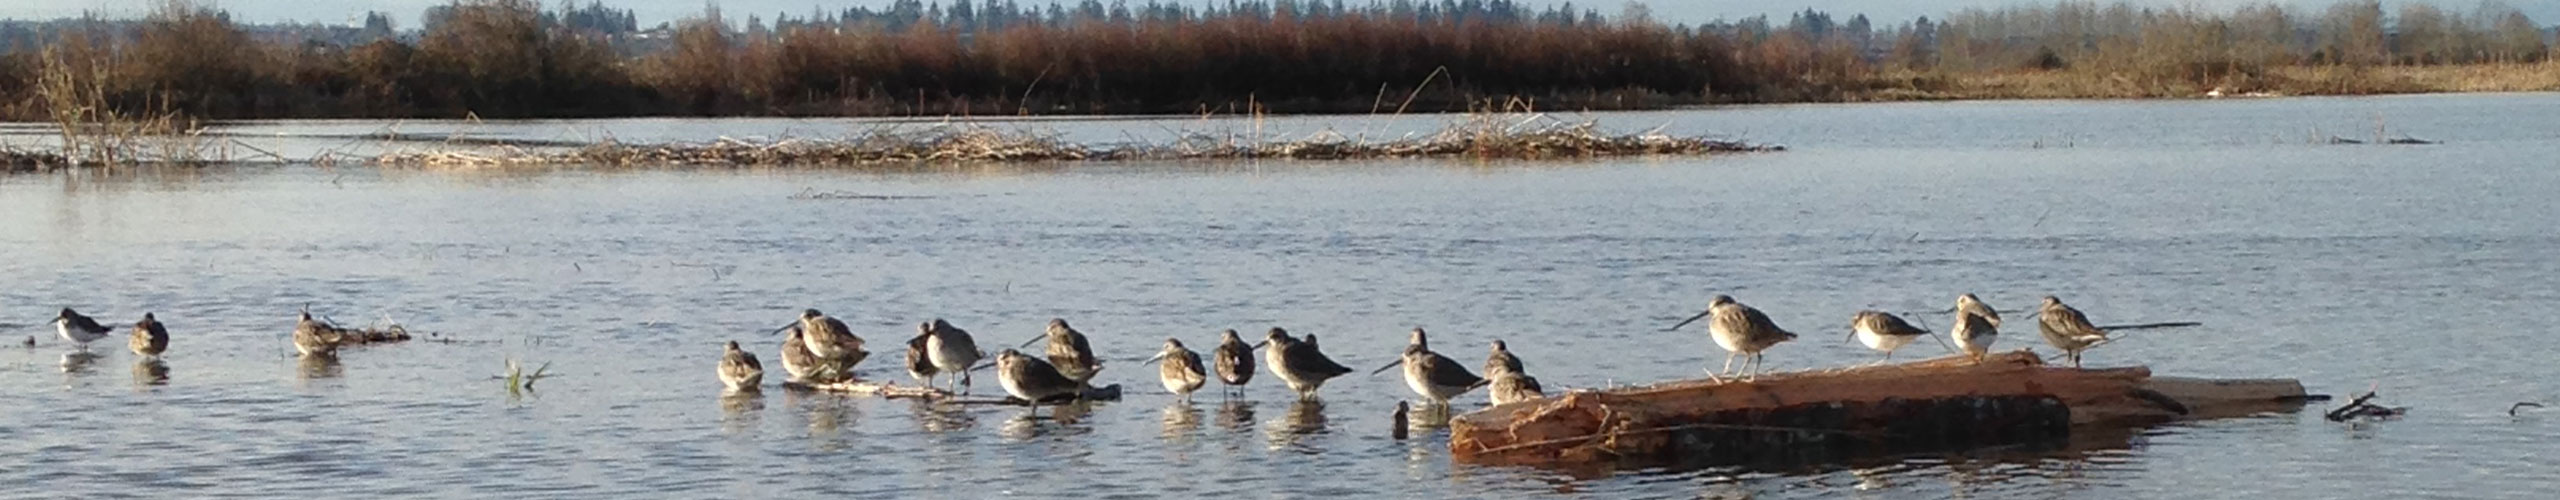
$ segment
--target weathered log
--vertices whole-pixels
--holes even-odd
[[[901,385],[894,382],[873,382],[856,379],[830,383],[812,383],[797,381],[787,381],[783,383],[786,388],[839,393],[864,396],[876,396],[891,399],[915,398],[941,400],[955,404],[970,405],[996,405],[1029,406],[1024,400],[1008,396],[1002,397],[964,397],[939,388],[919,385]],[[1116,401],[1122,398],[1122,390],[1119,384],[1090,388],[1077,397],[1063,397],[1059,400],[1043,401],[1043,405],[1073,401],[1079,399],[1095,401]]]
[[[2146,368],[2083,369],[2051,367],[2029,351],[1990,355],[1980,365],[1958,356],[1901,364],[1764,375],[1754,381],[1698,380],[1598,391],[1587,390],[1488,408],[1452,420],[1451,452],[1461,460],[1491,463],[1553,464],[1625,459],[1700,459],[1737,463],[1777,461],[1824,461],[1846,457],[2067,440],[2075,427],[2125,427],[2185,418],[2210,418],[2300,407],[2305,396],[2299,383],[2288,380],[2210,380],[2151,376]]]

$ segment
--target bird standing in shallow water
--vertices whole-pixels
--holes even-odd
[[[1255,372],[1253,347],[1241,340],[1237,332],[1231,328],[1221,331],[1221,343],[1214,352],[1215,369],[1228,394],[1240,393],[1244,385],[1249,382]]]
[[[1301,401],[1316,399],[1316,393],[1327,380],[1347,374],[1354,370],[1333,361],[1319,350],[1313,335],[1302,341],[1289,336],[1285,330],[1274,326],[1268,333],[1265,341],[1268,345],[1265,362],[1270,370],[1295,392]]]
[[[57,327],[59,335],[67,341],[75,343],[78,349],[85,352],[91,342],[104,338],[113,329],[98,323],[91,318],[80,314],[67,307],[60,310],[54,323]]]
[[[343,335],[338,328],[323,323],[313,318],[309,312],[305,311],[300,314],[292,339],[297,350],[303,357],[318,357],[325,358],[334,357]]]
[[[1974,294],[1966,293],[1959,296],[1953,311],[1955,315],[1950,334],[1956,346],[1978,363],[1986,356],[1998,335],[1997,329],[2002,321],[1996,310],[1981,302]]]
[[[1062,374],[1080,384],[1086,384],[1101,368],[1100,360],[1093,355],[1085,335],[1071,327],[1063,318],[1054,318],[1048,322],[1044,336],[1024,343],[1020,346],[1025,348],[1044,339],[1048,342],[1045,350],[1048,362]]]
[[[1483,385],[1487,381],[1465,369],[1453,360],[1430,350],[1427,343],[1427,335],[1423,329],[1417,327],[1410,333],[1409,343],[1402,353],[1399,360],[1372,372],[1374,374],[1400,364],[1410,389],[1425,398],[1428,405],[1445,407],[1451,398]]]
[[[760,363],[754,355],[741,349],[737,342],[731,341],[726,344],[724,354],[718,366],[718,376],[729,391],[750,392],[759,390],[763,374],[763,370]]]
[[[156,358],[166,350],[169,340],[167,331],[162,324],[158,322],[153,314],[147,312],[143,318],[134,325],[130,335],[129,349],[137,355],[147,358]]]
[[[2045,296],[2038,314],[2041,333],[2050,344],[2064,351],[2067,358],[2075,368],[2081,366],[2081,353],[2088,348],[2109,341],[2105,331],[2099,329],[2089,322],[2081,312],[2063,303],[2055,296]]]
[[[928,324],[926,350],[929,358],[938,372],[950,375],[953,379],[953,392],[964,393],[971,384],[970,368],[985,357],[985,353],[977,348],[971,335],[941,319],[935,319]]]
[[[1522,362],[1508,350],[1505,342],[1499,339],[1492,341],[1489,353],[1484,365],[1483,370],[1487,376],[1505,372],[1524,372]]]
[[[1527,374],[1521,361],[1507,350],[1507,344],[1500,340],[1494,340],[1484,367],[1485,378],[1489,380],[1488,394],[1491,404],[1498,405],[1544,397],[1542,388],[1537,379]]]
[[[1863,344],[1873,349],[1884,352],[1884,358],[1877,363],[1889,362],[1894,351],[1921,337],[1928,336],[1930,332],[1911,325],[1900,317],[1880,311],[1866,310],[1855,313],[1852,326],[1852,335]]]
[[[1026,401],[1031,407],[1032,416],[1037,417],[1037,409],[1042,401],[1080,394],[1080,384],[1062,374],[1047,362],[1023,354],[1013,349],[1007,349],[997,354],[996,365],[1000,384],[1010,395]]]
[[[1162,351],[1148,361],[1161,363],[1159,371],[1160,381],[1167,390],[1180,396],[1184,401],[1188,401],[1192,393],[1203,386],[1207,380],[1207,373],[1198,354],[1188,349],[1177,339],[1167,338]]]
[[[1746,355],[1745,372],[1755,377],[1761,364],[1762,351],[1779,343],[1794,339],[1798,336],[1775,325],[1766,315],[1755,309],[1741,304],[1726,295],[1719,294],[1712,297],[1708,309],[1677,324],[1665,331],[1674,330],[1703,318],[1711,318],[1709,325],[1711,337],[1717,345],[1728,351],[1725,367],[1720,373],[1731,373],[1733,360],[1736,355]]]

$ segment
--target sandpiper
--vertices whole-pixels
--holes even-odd
[[[2075,368],[2081,365],[2081,353],[2086,349],[2109,340],[2106,333],[2090,323],[2082,313],[2063,303],[2055,296],[2044,296],[2039,314],[2039,326],[2042,334],[2049,343],[2062,350]]]
[[[89,317],[81,315],[70,308],[62,308],[54,322],[61,338],[76,344],[78,349],[85,352],[91,342],[104,338],[113,329],[98,323]]]
[[[1522,372],[1505,372],[1491,375],[1488,391],[1491,404],[1498,405],[1544,398],[1543,390],[1537,379]]]
[[[1718,294],[1712,297],[1707,310],[1680,322],[1666,331],[1675,330],[1697,320],[1712,316],[1709,326],[1711,337],[1717,345],[1728,351],[1724,370],[1719,373],[1731,373],[1733,357],[1738,354],[1748,355],[1745,365],[1745,373],[1756,376],[1757,368],[1761,366],[1762,351],[1779,343],[1794,339],[1798,336],[1775,325],[1766,315],[1755,309],[1737,302],[1727,295]]]
[[[720,379],[729,391],[748,392],[759,390],[763,374],[763,370],[760,363],[754,355],[741,349],[737,341],[729,341],[726,345],[724,354],[719,363],[717,372]]]
[[[1238,333],[1232,329],[1226,329],[1221,332],[1221,343],[1214,352],[1215,367],[1220,380],[1230,394],[1241,392],[1243,386],[1249,382],[1255,373],[1253,347],[1242,341]]]
[[[147,312],[141,320],[134,324],[130,334],[129,349],[137,355],[146,358],[156,358],[166,350],[169,340],[167,331],[162,324],[158,322],[153,314]]]
[[[1913,341],[1928,335],[1929,331],[1914,326],[1897,316],[1886,312],[1871,310],[1862,310],[1853,316],[1852,333],[1855,338],[1866,346],[1884,353],[1884,358],[1877,363],[1890,362],[1893,352]]]
[[[1402,353],[1399,360],[1373,371],[1372,375],[1401,364],[1409,388],[1426,399],[1427,404],[1433,406],[1446,406],[1451,398],[1483,385],[1486,380],[1466,370],[1457,362],[1428,349],[1427,336],[1423,328],[1416,328],[1410,333],[1409,343]]]
[[[1192,393],[1203,386],[1207,380],[1205,369],[1198,354],[1188,349],[1178,339],[1167,338],[1163,350],[1147,361],[1161,363],[1159,371],[1160,381],[1167,390],[1180,396],[1184,401],[1188,401]]]
[[[996,362],[1000,385],[1011,395],[1027,402],[1031,407],[1031,414],[1036,417],[1039,404],[1045,400],[1080,394],[1080,383],[1068,378],[1047,362],[1025,355],[1014,349],[1006,349],[998,354]]]
[[[1274,327],[1268,333],[1265,342],[1269,344],[1265,361],[1271,371],[1298,394],[1301,401],[1316,399],[1316,393],[1327,380],[1347,374],[1354,370],[1333,361],[1322,353],[1316,344],[1313,334],[1304,340],[1292,338],[1282,328]]]
[[[802,313],[799,325],[802,331],[803,343],[813,354],[848,373],[853,364],[858,362],[869,353],[863,349],[864,340],[852,333],[847,325],[814,309],[807,309]]]
[[[953,392],[964,392],[971,383],[970,371],[973,365],[985,357],[985,353],[977,348],[972,337],[967,332],[940,319],[935,319],[927,325],[925,350],[936,371],[953,376]]]
[[[804,383],[830,383],[839,381],[824,371],[825,366],[821,359],[806,346],[804,330],[798,324],[786,327],[787,334],[781,346],[779,357],[790,381]]]
[[[1983,359],[1998,336],[1997,329],[2002,321],[1997,311],[1980,301],[1974,294],[1966,293],[1958,297],[1953,311],[1955,316],[1949,333],[1956,346],[1978,363]]]
[[[1501,373],[1522,373],[1523,369],[1521,361],[1507,350],[1507,344],[1501,340],[1494,340],[1491,344],[1490,351],[1483,368],[1484,373],[1489,377]]]
[[[906,341],[906,367],[909,375],[929,387],[933,378],[938,372],[928,353],[928,344],[933,322],[919,323],[918,334]]]
[[[314,319],[309,312],[305,311],[300,314],[292,339],[297,351],[304,357],[334,357],[343,335],[337,328]]]
[[[1102,367],[1099,359],[1093,355],[1085,335],[1072,328],[1063,318],[1054,318],[1048,322],[1044,336],[1032,339],[1017,347],[1025,348],[1044,339],[1047,340],[1046,353],[1047,361],[1062,374],[1081,384],[1086,384]]]

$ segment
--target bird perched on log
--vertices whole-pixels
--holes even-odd
[[[1497,339],[1491,342],[1490,351],[1483,367],[1483,371],[1488,377],[1497,373],[1510,372],[1516,373],[1524,371],[1522,362],[1508,350],[1505,342]]]
[[[293,344],[303,357],[333,358],[344,335],[340,329],[316,320],[307,310],[300,313],[292,338]]]
[[[1978,363],[1984,359],[1998,335],[1997,329],[2002,321],[1997,311],[1980,301],[1974,294],[1966,293],[1959,296],[1952,311],[1955,315],[1949,334],[1956,346]]]
[[[70,308],[66,307],[60,310],[57,317],[53,322],[57,327],[60,337],[75,344],[80,351],[87,351],[90,343],[103,338],[113,330],[111,328],[100,324],[90,317],[82,315]]]
[[[763,370],[760,363],[754,355],[743,350],[736,341],[729,341],[725,347],[724,353],[719,363],[717,371],[719,378],[728,390],[736,392],[750,392],[759,390],[763,374]]]
[[[929,355],[928,344],[933,327],[933,322],[921,322],[918,328],[918,334],[906,341],[906,367],[909,374],[927,387],[932,386],[932,380],[939,371]]]
[[[1756,375],[1761,364],[1763,351],[1779,343],[1794,339],[1798,336],[1781,328],[1758,310],[1739,303],[1727,295],[1719,294],[1712,297],[1706,310],[1675,325],[1665,331],[1674,330],[1703,318],[1710,318],[1709,329],[1711,337],[1717,345],[1728,351],[1725,366],[1718,374],[1729,374],[1732,370],[1732,361],[1736,355],[1746,355],[1745,374]]]
[[[1870,348],[1884,352],[1884,358],[1877,363],[1889,362],[1894,351],[1917,339],[1929,335],[1929,331],[1914,326],[1897,316],[1881,311],[1866,310],[1857,312],[1853,318],[1852,335],[1859,341]]]
[[[1181,397],[1183,401],[1188,401],[1192,393],[1203,386],[1207,380],[1206,370],[1199,355],[1188,349],[1178,339],[1168,338],[1162,350],[1147,361],[1151,363],[1161,362],[1159,373],[1160,381],[1167,390]]]
[[[1048,322],[1044,336],[1026,342],[1017,347],[1025,348],[1044,339],[1047,340],[1046,353],[1047,361],[1062,374],[1081,384],[1088,384],[1090,379],[1102,368],[1100,360],[1093,355],[1085,335],[1073,328],[1062,318],[1054,318]]]
[[[1537,379],[1527,374],[1521,361],[1509,352],[1506,343],[1500,340],[1494,340],[1484,367],[1485,377],[1489,381],[1488,392],[1490,403],[1495,405],[1544,398],[1543,389]]]
[[[849,375],[852,366],[867,356],[863,339],[852,333],[847,325],[838,319],[830,317],[814,309],[807,309],[801,314],[799,322],[803,345],[825,363],[826,369],[838,372],[839,376]]]
[[[2108,341],[2107,333],[2090,323],[2081,312],[2065,304],[2054,296],[2044,296],[2039,315],[2039,325],[2042,335],[2051,345],[2064,351],[2066,357],[2075,368],[2081,366],[2082,351]]]
[[[786,335],[781,347],[779,358],[790,381],[814,384],[839,382],[827,373],[823,373],[824,364],[818,356],[807,348],[805,341],[805,330],[797,323],[786,328]]]
[[[1284,329],[1275,327],[1268,331],[1265,343],[1268,348],[1264,362],[1268,368],[1298,395],[1301,401],[1315,400],[1318,391],[1327,380],[1347,374],[1354,371],[1332,360],[1320,351],[1312,334],[1303,341],[1289,336]]]
[[[975,363],[985,358],[985,353],[975,345],[973,337],[965,331],[941,319],[936,319],[928,323],[925,348],[928,356],[937,372],[953,377],[953,392],[964,393],[971,384],[970,371]]]
[[[1372,375],[1401,364],[1409,388],[1426,399],[1426,404],[1445,407],[1451,398],[1484,385],[1486,380],[1466,370],[1457,362],[1428,349],[1426,332],[1421,328],[1414,328],[1409,335],[1409,343],[1396,361],[1373,371]]]
[[[1221,331],[1221,343],[1215,350],[1213,355],[1216,372],[1230,394],[1240,393],[1245,385],[1251,380],[1255,372],[1253,347],[1241,340],[1237,331],[1231,329]]]
[[[1066,377],[1047,362],[1025,355],[1014,349],[1006,349],[997,355],[996,364],[1000,385],[1011,395],[1027,402],[1031,407],[1031,413],[1036,417],[1038,407],[1042,401],[1080,394],[1081,384]]]
[[[166,350],[169,342],[168,332],[152,313],[147,312],[141,320],[134,324],[130,334],[129,349],[137,355],[146,358],[156,358]]]

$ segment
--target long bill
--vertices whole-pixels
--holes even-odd
[[[1686,325],[1708,316],[1712,314],[1713,309],[1709,309],[1686,319],[1664,330],[1665,331],[1674,331]]]
[[[1017,348],[1027,348],[1031,345],[1039,342],[1047,338],[1044,333],[1044,336],[1036,337],[1019,345]]]
[[[1267,339],[1262,341],[1258,341],[1250,346],[1250,350],[1258,350],[1264,347],[1264,346],[1270,342]]]
[[[1372,371],[1370,375],[1374,376],[1387,370],[1401,365],[1405,361],[1400,357],[1399,359],[1392,361],[1388,364]]]
[[[787,331],[800,325],[800,323],[796,321],[792,323],[772,330],[766,333],[765,335],[769,336],[781,333]]]
[[[1144,364],[1154,364],[1166,358],[1169,352],[1160,352],[1141,363]]]

